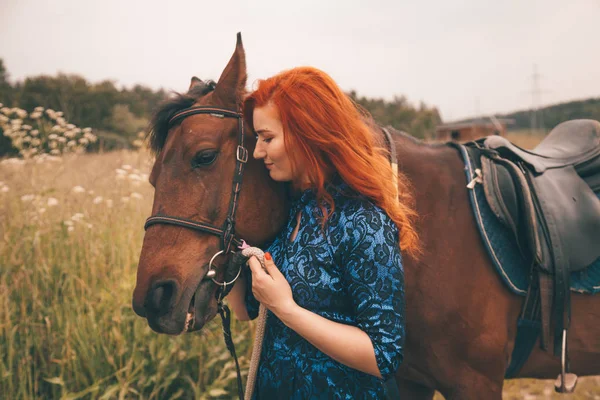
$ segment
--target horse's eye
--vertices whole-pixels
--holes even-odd
[[[211,165],[216,159],[218,152],[215,150],[203,150],[196,154],[192,160],[191,164],[193,168],[197,168]]]

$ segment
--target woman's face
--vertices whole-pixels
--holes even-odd
[[[293,175],[291,161],[285,149],[283,128],[276,105],[269,103],[267,105],[255,108],[253,114],[253,122],[255,131],[257,135],[257,143],[253,155],[257,159],[262,159],[266,167],[269,171],[271,178],[276,181],[291,181],[302,182]]]

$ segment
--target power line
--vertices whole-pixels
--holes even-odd
[[[540,81],[541,75],[539,74],[537,64],[533,64],[533,74],[531,75],[532,81],[532,88],[531,93],[532,97],[531,118],[531,130],[534,131],[538,129],[544,130],[544,123],[542,107],[542,91],[540,87]]]

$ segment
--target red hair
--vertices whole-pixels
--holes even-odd
[[[413,224],[416,214],[413,208],[414,203],[407,178],[399,172],[397,192],[393,180],[393,171],[387,157],[389,151],[376,145],[374,136],[366,121],[372,121],[371,117],[345,94],[328,74],[313,67],[298,67],[278,74],[265,80],[260,80],[257,89],[246,97],[243,104],[244,116],[253,132],[253,109],[272,103],[277,107],[284,131],[284,144],[293,168],[303,165],[319,200],[329,204],[333,210],[335,206],[332,197],[325,189],[325,184],[336,172],[351,188],[368,198],[387,213],[397,226],[400,232],[399,242],[402,250],[415,256],[419,253],[419,239]]]

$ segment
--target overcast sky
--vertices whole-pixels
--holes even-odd
[[[94,82],[110,79],[126,87],[138,83],[157,88],[185,91],[193,74],[204,79],[217,79],[234,49],[236,32],[242,31],[250,83],[294,66],[311,65],[327,71],[344,90],[355,90],[362,95],[389,99],[404,94],[413,104],[422,101],[438,107],[445,121],[481,114],[505,112],[532,106],[533,73],[536,63],[540,75],[538,85],[543,105],[600,95],[600,0],[436,0],[383,0],[355,1],[299,0],[292,2],[280,0],[227,1],[47,0],[0,0],[0,53],[13,81],[38,74],[77,73]]]

